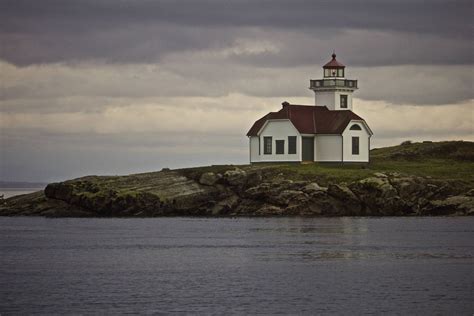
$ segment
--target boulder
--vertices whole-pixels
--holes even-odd
[[[398,191],[391,184],[388,177],[371,177],[352,183],[349,188],[357,195],[364,206],[366,215],[398,215],[403,213],[408,214],[412,213],[412,207],[406,203],[403,199],[398,196]]]
[[[67,183],[63,182],[61,183],[54,183],[48,184],[46,188],[45,189],[45,196],[49,198],[61,200],[67,202],[71,199],[73,192],[73,186]]]
[[[279,205],[289,205],[290,203],[294,205],[306,202],[308,199],[308,195],[301,191],[293,190],[283,190],[276,196],[272,196],[271,198],[271,202],[276,204]]]
[[[264,205],[255,212],[255,215],[264,216],[268,216],[268,215],[272,216],[281,215],[283,214],[283,210],[279,207],[272,205]]]
[[[233,169],[235,170],[229,170],[224,173],[223,177],[228,184],[232,186],[240,186],[246,184],[247,174],[244,170],[237,168]]]
[[[397,190],[392,186],[387,177],[371,177],[359,181],[357,184],[363,187],[367,190],[374,190],[379,191],[381,196],[385,198],[389,198],[397,196],[398,194]]]
[[[354,202],[358,203],[358,199],[356,195],[346,186],[337,184],[330,184],[328,188],[327,193],[331,196],[344,202],[348,202],[352,203]]]
[[[308,184],[303,187],[302,191],[306,193],[312,193],[318,191],[325,191],[328,189],[326,188],[320,187],[317,183],[313,182]]]
[[[205,185],[209,186],[213,186],[219,179],[219,178],[215,173],[211,172],[207,172],[202,174],[199,180],[199,183]]]
[[[268,182],[264,182],[256,186],[252,187],[248,189],[244,192],[244,196],[254,199],[259,199],[263,198],[268,195],[268,191],[269,192],[272,185]]]
[[[237,195],[232,195],[230,196],[214,205],[214,206],[211,211],[212,215],[222,215],[230,213],[235,208],[238,203],[240,199]]]
[[[438,200],[428,201],[428,202],[421,211],[421,215],[449,215],[453,214],[460,215],[474,215],[474,197],[464,195],[455,196],[449,197],[443,200]]]
[[[255,172],[247,173],[246,186],[248,187],[252,187],[258,185],[262,182],[263,178],[261,171],[259,171]]]

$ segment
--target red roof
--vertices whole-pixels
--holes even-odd
[[[345,68],[345,65],[344,65],[336,60],[336,55],[334,52],[332,55],[332,60],[324,65],[323,68]]]
[[[350,110],[329,110],[326,106],[298,105],[288,105],[283,106],[281,110],[277,112],[271,112],[266,115],[255,122],[248,132],[246,136],[256,136],[267,120],[284,119],[289,119],[301,134],[342,134],[342,133],[351,120],[364,120]]]

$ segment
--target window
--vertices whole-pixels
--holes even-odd
[[[330,69],[324,69],[324,77],[329,77],[330,75]]]
[[[359,137],[352,137],[352,154],[355,155],[359,155]]]
[[[272,137],[264,137],[264,154],[272,154]]]
[[[343,108],[347,108],[347,95],[340,95],[340,107]]]
[[[338,69],[337,72],[337,76],[340,77],[344,77],[344,69]]]
[[[289,136],[288,139],[288,154],[296,154],[296,143],[297,137],[295,136]]]
[[[350,129],[351,130],[361,130],[361,127],[357,124],[355,124],[351,126]]]
[[[276,154],[284,154],[284,145],[285,147],[284,142],[285,144],[284,140],[277,140],[275,141],[276,147]]]

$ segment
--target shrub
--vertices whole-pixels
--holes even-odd
[[[404,141],[399,145],[404,146],[412,144],[412,141],[411,140],[408,140]]]

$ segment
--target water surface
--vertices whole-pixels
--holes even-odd
[[[63,314],[141,313],[146,314],[176,313],[227,314],[376,314],[382,313],[472,315],[474,308],[472,301],[474,286],[474,218],[341,218],[327,219],[289,218],[238,218],[80,219],[0,218],[0,314],[20,313]]]

